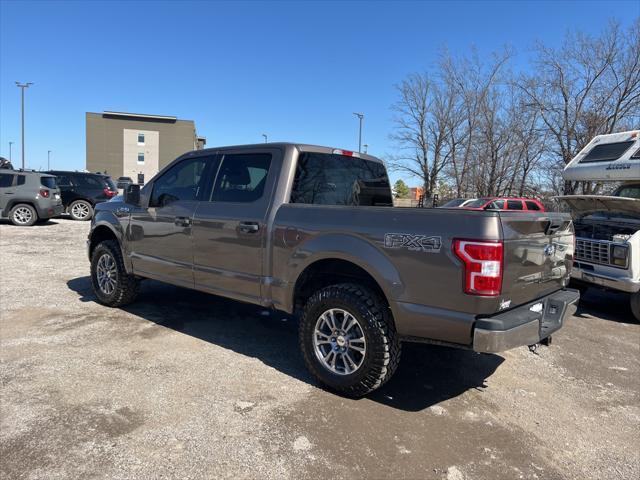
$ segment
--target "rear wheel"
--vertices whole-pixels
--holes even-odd
[[[316,379],[333,390],[351,397],[361,397],[378,388],[388,380],[396,370],[400,357],[400,344],[390,312],[385,303],[370,289],[354,284],[338,284],[319,290],[307,302],[300,322],[299,341],[306,366]]]
[[[18,204],[12,208],[10,212],[9,217],[12,223],[17,226],[31,226],[35,224],[38,220],[38,216],[36,211],[34,207],[30,205],[26,204]]]
[[[73,220],[82,221],[86,221],[91,219],[93,215],[93,208],[91,204],[87,201],[83,200],[76,200],[69,205],[68,211],[70,215]]]
[[[630,304],[632,312],[636,320],[640,321],[640,291],[630,295]]]
[[[127,273],[124,264],[121,251],[117,242],[113,240],[105,240],[97,245],[92,253],[91,262],[91,281],[94,292],[100,303],[112,307],[117,307],[125,305],[134,301],[138,294],[139,288],[139,280],[133,275]]]

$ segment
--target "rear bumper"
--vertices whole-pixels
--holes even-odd
[[[509,311],[491,317],[478,319],[475,325],[473,336],[473,350],[478,352],[493,353],[504,351],[516,347],[536,344],[561,328],[565,319],[575,313],[580,295],[577,290],[567,289],[557,292]]]
[[[597,273],[583,270],[574,266],[571,275],[573,279],[586,283],[596,285],[604,288],[621,291],[629,293],[634,293],[640,291],[640,280],[636,280],[628,277],[617,277],[601,273]]]
[[[39,218],[50,218],[55,217],[63,213],[64,208],[61,204],[59,205],[54,205],[46,207],[38,207],[38,214]]]

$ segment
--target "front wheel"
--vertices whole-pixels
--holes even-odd
[[[125,305],[134,301],[137,296],[139,289],[139,280],[133,275],[127,273],[125,268],[121,251],[117,242],[113,240],[106,240],[97,245],[92,253],[91,262],[91,281],[94,292],[99,302],[107,306],[114,307],[119,307]]]
[[[73,220],[82,221],[87,221],[91,219],[93,215],[93,209],[92,205],[88,202],[84,200],[76,200],[70,204],[68,211],[70,215]]]
[[[401,349],[400,344],[390,312],[385,303],[372,291],[362,286],[354,284],[338,284],[319,290],[307,302],[300,322],[299,341],[306,366],[316,379],[333,390],[351,397],[361,397],[380,387],[393,375],[399,362]]]
[[[640,321],[640,291],[630,295],[630,304],[632,312],[636,320]]]

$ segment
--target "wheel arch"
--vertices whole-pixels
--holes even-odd
[[[313,288],[318,289],[332,284],[348,282],[355,283],[359,282],[375,291],[393,311],[393,300],[397,298],[405,288],[398,271],[389,259],[378,249],[370,243],[362,239],[347,235],[327,235],[316,237],[314,241],[303,244],[293,252],[290,258],[306,257],[304,262],[297,267],[291,277],[295,279],[290,292],[288,310],[293,313],[297,312],[303,299]]]
[[[16,199],[11,199],[7,204],[2,215],[8,218],[8,217],[12,209],[17,205],[22,204],[26,204],[32,207],[36,210],[36,214],[38,214],[38,209],[36,203],[30,199],[26,200]]]
[[[93,227],[89,235],[87,251],[90,260],[94,250],[99,243],[106,240],[113,240],[117,242],[121,250],[125,267],[127,273],[132,273],[132,267],[123,247],[122,241],[123,237],[122,233],[119,228],[115,227],[111,223],[104,220],[101,220]]]

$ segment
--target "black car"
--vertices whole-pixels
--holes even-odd
[[[119,177],[117,180],[117,188],[125,190],[128,186],[133,184],[133,181],[131,177]]]
[[[97,203],[107,201],[118,194],[118,190],[112,179],[107,175],[102,174],[68,171],[49,171],[48,173],[57,176],[57,184],[60,189],[64,208],[67,213],[75,220],[85,221],[91,219],[94,211],[94,207]]]

